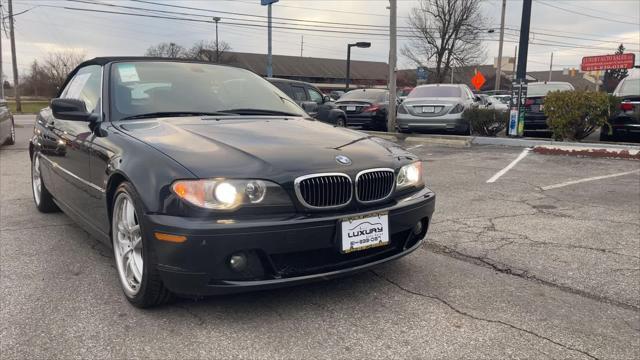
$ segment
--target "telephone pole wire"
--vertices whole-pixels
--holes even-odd
[[[8,0],[9,21],[10,31],[10,39],[12,55],[12,63],[13,71],[14,87],[16,107],[16,112],[22,112],[22,109],[20,97],[20,93],[18,77],[18,69],[16,55],[15,37],[14,30],[14,21],[12,4],[12,0]]]

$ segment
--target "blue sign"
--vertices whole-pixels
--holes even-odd
[[[416,72],[417,81],[418,80],[427,80],[427,68],[425,67],[417,67]]]
[[[269,5],[277,2],[280,0],[261,0],[261,5]]]

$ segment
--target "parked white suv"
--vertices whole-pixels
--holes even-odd
[[[463,84],[431,84],[418,86],[412,90],[402,104],[398,108],[397,121],[400,132],[443,130],[466,134],[470,133],[470,126],[462,117],[463,112],[467,109],[478,106],[476,98],[468,86]]]

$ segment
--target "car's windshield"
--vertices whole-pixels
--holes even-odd
[[[346,93],[340,97],[340,101],[347,100],[362,100],[376,102],[381,102],[385,101],[387,90],[365,89],[360,90],[353,90]]]
[[[461,88],[454,86],[423,86],[414,88],[408,96],[408,98],[426,98],[433,97],[435,98],[448,97],[461,98]]]
[[[165,113],[204,114],[237,109],[258,110],[264,113],[288,113],[300,116],[307,115],[280,90],[254,73],[238,68],[197,63],[178,62],[146,61],[144,62],[123,62],[113,64],[111,72],[111,109],[115,120],[148,114]]]
[[[640,78],[630,79],[627,78],[622,81],[618,89],[616,89],[615,94],[617,96],[622,96],[620,97],[629,96],[640,96]]]
[[[563,83],[535,84],[536,83],[528,85],[527,97],[535,97],[546,96],[549,92],[554,91],[565,91],[574,90],[573,86],[568,83]]]

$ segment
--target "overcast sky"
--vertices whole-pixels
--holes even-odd
[[[234,51],[263,53],[267,51],[267,32],[265,28],[267,8],[259,5],[260,0],[202,0],[198,1],[166,0],[148,0],[155,2],[209,10],[182,9],[128,0],[85,0],[89,2],[195,14],[189,16],[94,5],[76,1],[52,0],[14,0],[14,13],[26,12],[16,17],[16,38],[19,72],[24,72],[34,59],[43,58],[49,51],[72,50],[85,52],[88,57],[111,55],[142,55],[149,46],[162,42],[174,42],[188,47],[198,40],[212,40],[216,37],[214,24],[81,11],[61,8],[69,7],[133,13],[140,13],[208,20],[208,16],[222,17],[219,27],[220,38],[230,44]],[[554,52],[554,69],[578,67],[582,56],[612,53],[620,42],[636,53],[636,64],[640,63],[640,0],[589,1],[585,0],[534,0],[531,24],[532,33],[529,53],[528,70],[544,70],[549,68],[550,53]],[[388,18],[388,0],[281,0],[273,6],[273,17],[339,23],[333,24],[278,20],[283,27],[296,28],[323,29],[323,32],[292,29],[273,29],[273,53],[278,54],[299,56],[302,36],[304,40],[303,57],[346,58],[346,43],[357,41],[371,41],[373,46],[368,49],[353,49],[352,59],[388,62]],[[486,35],[487,63],[493,63],[493,58],[497,55],[501,0],[483,0],[481,6],[488,26],[497,28],[494,33]],[[517,30],[520,26],[522,0],[507,0],[506,28]],[[398,0],[398,27],[407,26],[407,16],[419,0]],[[7,38],[3,36],[2,43],[4,73],[11,77],[10,45]],[[506,56],[513,55],[517,41],[517,33],[508,29],[504,50]],[[399,53],[399,68],[411,68],[415,66]],[[230,23],[252,23],[258,27],[237,26]],[[350,34],[346,32],[376,33],[380,35]],[[406,38],[399,38],[399,50],[406,42]],[[7,0],[1,0],[6,16]]]

